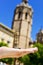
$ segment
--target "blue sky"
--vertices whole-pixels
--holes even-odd
[[[1,23],[9,27],[10,29],[11,27],[12,22],[14,11],[14,10],[16,7],[16,5],[20,4],[22,0],[0,0],[0,23]],[[33,19],[32,23],[33,21],[32,27],[32,31],[31,36],[34,41],[36,37],[36,33],[40,30],[41,26],[43,29],[43,0],[29,0],[29,5],[31,5],[33,9],[34,13],[33,14]]]

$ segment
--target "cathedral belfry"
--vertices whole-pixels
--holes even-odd
[[[29,47],[29,43],[31,35],[31,31],[32,23],[32,15],[33,11],[31,6],[28,5],[28,0],[22,0],[22,3],[18,5],[17,6],[14,12],[14,15],[12,25],[12,30],[16,32],[17,33],[16,37],[16,41],[14,41],[14,47],[21,48],[28,48]]]

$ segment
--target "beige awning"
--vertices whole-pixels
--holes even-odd
[[[5,47],[0,47],[0,59],[5,58],[18,58],[23,56],[27,54],[33,53],[39,50],[38,49],[37,47],[33,48],[23,49],[18,49]]]

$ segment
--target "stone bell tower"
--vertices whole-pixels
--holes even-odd
[[[28,5],[28,0],[22,0],[22,2],[19,6],[18,4],[14,12],[14,15],[12,24],[12,28],[14,32],[15,30],[17,34],[15,39],[16,41],[14,43],[14,48],[16,46],[18,48],[28,48],[29,47],[29,43],[31,34],[32,20],[32,16],[33,10],[32,12],[32,7]]]

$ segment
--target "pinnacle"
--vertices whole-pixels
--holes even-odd
[[[28,2],[28,0],[22,0],[22,3],[23,1],[26,5]]]

